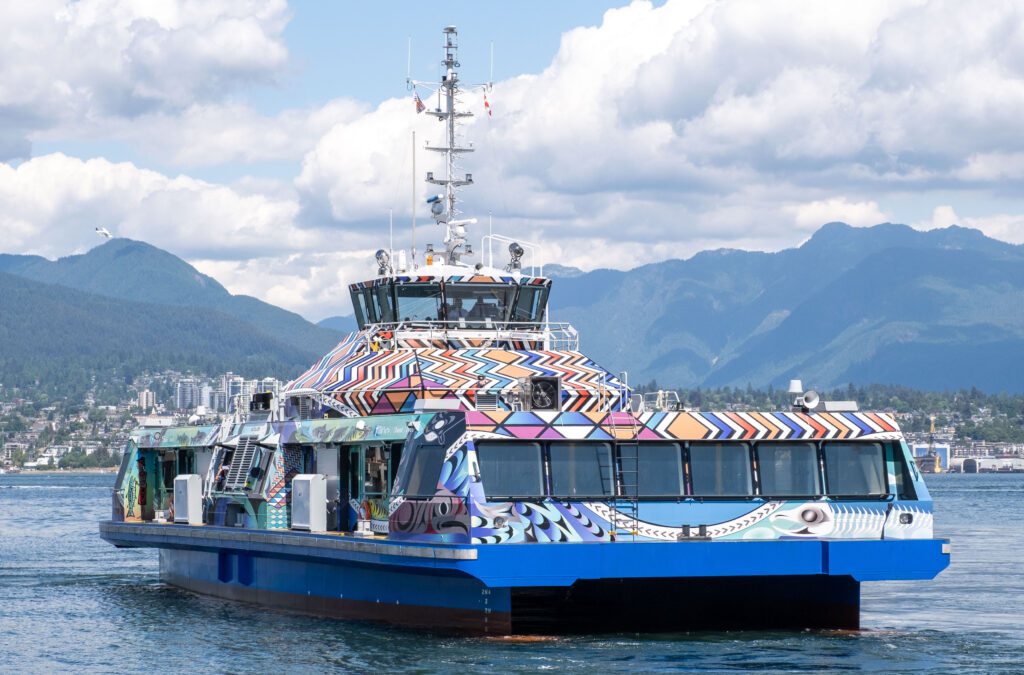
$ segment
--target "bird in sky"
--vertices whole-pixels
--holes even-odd
[[[112,233],[106,228],[96,227],[95,230],[97,234],[103,237],[108,239],[113,237]]]

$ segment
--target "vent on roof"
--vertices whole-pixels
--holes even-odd
[[[498,409],[498,398],[497,394],[491,393],[478,393],[476,396],[476,409],[483,411],[493,411]]]

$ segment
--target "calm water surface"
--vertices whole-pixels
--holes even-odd
[[[295,616],[196,596],[160,584],[155,550],[115,549],[98,538],[96,521],[108,517],[112,475],[36,475],[0,476],[0,672],[100,671],[105,672],[308,672],[312,671],[519,672],[542,670],[599,672],[650,671],[716,672],[759,671],[1024,672],[1024,475],[938,475],[927,478],[936,502],[936,535],[953,539],[953,563],[934,581],[864,583],[862,631],[855,633],[746,632],[584,636],[528,642],[475,638],[442,638],[367,625]]]

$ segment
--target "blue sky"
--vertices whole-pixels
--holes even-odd
[[[289,21],[280,35],[289,52],[289,65],[269,83],[256,84],[236,92],[234,97],[268,117],[289,109],[318,107],[337,97],[349,97],[374,105],[405,94],[405,75],[410,65],[415,79],[433,79],[438,72],[440,28],[453,23],[460,29],[460,51],[468,67],[462,73],[467,81],[482,82],[490,78],[491,48],[494,44],[494,79],[499,81],[524,73],[538,73],[551,64],[563,33],[579,26],[598,26],[606,9],[621,5],[593,0],[568,0],[557,2],[528,1],[514,4],[456,2],[430,3],[405,1],[382,3],[321,2],[309,0],[288,3]],[[100,139],[84,141],[36,141],[33,153],[66,152],[82,157],[101,156],[114,161],[134,162],[165,173],[189,169],[188,175],[220,183],[251,175],[288,179],[295,176],[297,162],[228,163],[199,167],[183,167],[159,157],[142,155],[132,143]]]
[[[771,251],[798,245],[826,221],[841,220],[860,227],[891,220],[926,229],[960,223],[1007,241],[1024,244],[1024,20],[1024,0],[989,4],[948,0],[837,1],[687,0],[623,3],[573,1],[502,3],[436,2],[344,3],[274,0],[41,0],[0,6],[0,252],[64,256],[96,246],[95,225],[170,250],[239,293],[251,294],[315,319],[349,311],[345,284],[373,272],[372,253],[386,238],[389,211],[394,213],[397,241],[407,240],[411,192],[433,159],[418,151],[416,177],[411,170],[410,133],[420,141],[439,139],[438,123],[414,112],[405,84],[408,40],[412,39],[412,76],[425,81],[437,77],[441,27],[459,26],[463,82],[488,79],[490,44],[494,44],[493,118],[483,115],[481,92],[465,92],[464,103],[478,115],[461,130],[479,150],[464,161],[477,183],[463,194],[466,215],[495,219],[495,230],[542,245],[546,261],[578,266],[624,268],[721,247]],[[416,215],[425,223],[428,211],[420,198]],[[441,236],[426,226],[420,242]]]

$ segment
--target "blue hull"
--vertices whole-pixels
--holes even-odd
[[[117,546],[160,548],[161,577],[168,583],[205,594],[287,610],[339,618],[370,620],[437,630],[487,634],[587,632],[605,630],[677,630],[737,628],[857,628],[859,624],[859,583],[873,579],[930,579],[949,564],[944,540],[794,540],[490,545],[421,545],[344,536],[225,528],[103,522],[100,535]]]

